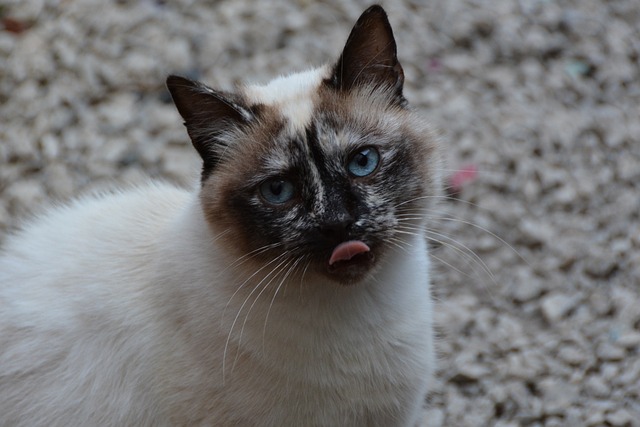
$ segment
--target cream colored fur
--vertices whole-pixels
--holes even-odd
[[[283,117],[287,119],[291,131],[303,129],[307,126],[312,116],[317,90],[323,79],[329,77],[331,71],[329,65],[322,67],[277,78],[264,85],[249,85],[243,88],[242,92],[251,104],[264,104],[276,107]]]
[[[241,307],[253,285],[238,288],[238,278],[205,222],[196,194],[160,184],[114,195],[79,201],[68,207],[56,209],[10,241],[0,260],[0,426],[162,426],[167,425],[252,426],[409,426],[416,421],[430,379],[433,362],[427,250],[423,240],[416,238],[411,253],[388,257],[374,280],[349,287],[319,282],[320,278],[307,277],[307,284],[293,283],[277,299],[258,298],[248,315]],[[224,383],[222,369],[225,348],[233,320],[242,310],[226,352]]]

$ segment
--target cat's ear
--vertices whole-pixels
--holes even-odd
[[[388,89],[391,93],[393,100],[402,104],[406,103],[402,93],[404,78],[403,70],[397,58],[397,48],[391,27],[386,14],[382,7],[375,5],[367,9],[360,17],[353,28],[349,36],[340,58],[334,68],[329,84],[338,90],[347,91],[355,87],[363,85],[371,85]]]
[[[171,74],[167,79],[166,83],[175,105],[183,119],[190,138],[195,148],[203,159],[203,180],[209,175],[220,159],[220,153],[224,152],[224,147],[219,147],[226,144],[225,134],[240,126],[248,123],[253,116],[248,109],[238,103],[231,95],[216,91],[198,82]]]

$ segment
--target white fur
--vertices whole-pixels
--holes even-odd
[[[323,67],[276,78],[264,85],[249,85],[244,88],[243,92],[251,104],[263,104],[276,107],[288,121],[291,131],[303,130],[311,121],[315,99],[317,95],[317,90],[323,80],[329,73],[328,65]]]
[[[373,279],[346,288],[313,275],[283,283],[275,299],[269,291],[257,298],[256,279],[243,284],[229,264],[228,253],[206,225],[196,194],[161,184],[118,194],[79,201],[69,207],[56,209],[10,241],[0,259],[0,426],[152,426],[185,425],[230,426],[411,426],[416,422],[432,373],[433,359],[427,249],[423,238],[414,238],[410,252],[390,252]]]

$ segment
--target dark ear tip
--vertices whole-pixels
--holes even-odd
[[[183,77],[176,75],[169,75],[166,80],[166,84],[169,89],[178,85],[183,85],[186,83],[190,82],[189,80]]]
[[[371,6],[364,11],[356,22],[355,27],[359,27],[363,25],[375,25],[381,22],[383,26],[390,28],[389,20],[386,12],[381,6],[376,4]]]
[[[385,11],[381,5],[376,4],[371,6],[364,11],[362,15],[363,16],[371,14],[379,14],[385,16],[386,16],[386,12]]]

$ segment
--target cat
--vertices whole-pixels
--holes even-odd
[[[11,237],[0,255],[0,426],[412,426],[418,423],[435,368],[425,211],[440,197],[442,184],[439,147],[434,131],[409,107],[403,93],[404,76],[387,16],[381,6],[372,6],[359,17],[336,63],[278,78],[264,85],[245,85],[223,92],[182,77],[168,76],[167,87],[203,164],[200,182],[193,191],[156,183],[106,195],[86,197],[48,211]]]

